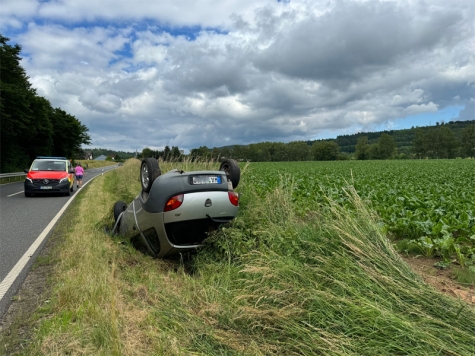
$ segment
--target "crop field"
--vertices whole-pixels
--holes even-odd
[[[251,163],[245,180],[259,195],[263,196],[277,187],[285,176],[293,178],[293,198],[296,202],[301,214],[326,208],[328,199],[347,205],[348,196],[345,192],[345,187],[354,186],[359,196],[377,212],[381,219],[381,225],[386,233],[396,240],[404,241],[403,248],[412,249],[427,256],[440,256],[447,260],[455,256],[461,265],[471,265],[475,247],[475,160],[426,160],[396,161],[355,161],[264,163]]]

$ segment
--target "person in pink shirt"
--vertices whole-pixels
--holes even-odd
[[[80,163],[79,162],[75,168],[75,172],[77,184],[77,188],[81,188],[82,186],[82,180],[84,175],[84,170]]]

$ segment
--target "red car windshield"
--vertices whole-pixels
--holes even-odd
[[[47,161],[35,160],[31,168],[32,171],[66,171],[66,162],[62,161]]]

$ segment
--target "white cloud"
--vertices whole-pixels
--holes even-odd
[[[422,101],[423,99],[423,95],[424,91],[421,89],[416,89],[411,91],[400,95],[399,94],[395,95],[394,95],[392,100],[391,105],[396,106],[398,106],[410,103],[418,103]]]
[[[162,63],[165,61],[167,54],[167,50],[165,46],[159,46],[149,43],[145,43],[137,41],[133,43],[134,62],[138,64],[142,63],[146,65],[157,65]]]
[[[125,149],[174,145],[187,149],[205,145],[209,147],[263,141],[284,141],[312,139],[329,132],[341,134],[373,129],[382,125],[390,128],[399,118],[424,113],[431,113],[450,105],[468,105],[474,96],[475,60],[474,6],[467,0],[452,2],[433,0],[430,7],[421,1],[305,1],[278,2],[269,0],[197,1],[184,0],[152,2],[116,0],[94,1],[18,1],[2,1],[0,29],[23,46],[23,64],[34,87],[54,105],[69,112],[90,128],[94,146]]]
[[[79,101],[87,108],[92,111],[96,111],[106,113],[116,113],[121,106],[121,99],[115,95],[108,93],[101,94],[93,89],[85,89],[79,97]]]
[[[18,24],[22,23],[22,19],[29,18],[36,14],[40,5],[38,1],[34,0],[2,0],[2,5],[0,11],[0,19],[2,20],[0,23],[3,23],[0,28],[9,26],[12,23]],[[14,25],[15,29],[20,26]]]
[[[411,116],[424,113],[436,112],[438,109],[437,105],[432,102],[431,102],[427,104],[416,105],[416,104],[411,105],[404,109],[404,114],[407,116]]]

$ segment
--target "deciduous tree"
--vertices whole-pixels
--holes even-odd
[[[396,151],[396,145],[394,139],[389,135],[390,134],[384,133],[378,138],[379,158],[382,159],[388,159],[392,158]]]
[[[368,138],[367,136],[363,136],[359,138],[356,145],[355,156],[357,160],[365,160],[369,159],[369,151]]]
[[[424,142],[428,155],[433,158],[454,158],[456,154],[457,142],[451,129],[445,125],[440,125],[437,123],[438,125],[424,136]]]
[[[304,141],[293,141],[295,142],[290,142],[287,144],[287,148],[288,156],[290,161],[310,161],[311,159],[311,147]]]
[[[312,152],[314,160],[321,161],[326,161],[337,160],[339,155],[339,147],[336,142],[330,141],[315,141],[312,146]]]
[[[463,157],[475,157],[475,124],[467,127],[462,131],[461,144],[461,153]]]
[[[424,134],[423,130],[419,129],[415,129],[415,135],[412,144],[413,144],[413,148],[412,149],[417,158],[422,158],[426,156],[427,149],[425,144],[424,139],[425,134]]]

